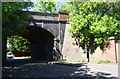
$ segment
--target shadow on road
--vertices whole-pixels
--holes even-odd
[[[48,78],[55,79],[118,79],[117,77],[111,76],[111,73],[99,72],[95,72],[91,71],[89,67],[88,68],[87,63],[75,63],[77,64],[69,63],[51,63],[38,61],[24,60],[8,60],[7,65],[3,67],[2,68],[2,77],[3,75],[2,79],[50,79]]]

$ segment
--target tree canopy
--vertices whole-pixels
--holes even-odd
[[[3,2],[2,5],[2,57],[3,59],[2,60],[4,65],[6,62],[6,52],[7,46],[6,48],[7,41],[7,37],[11,36],[14,32],[19,32],[17,33],[25,31],[24,28],[25,30],[25,26],[27,19],[27,13],[23,13],[22,11],[24,10],[22,9],[27,10],[28,10],[28,8],[33,6],[33,3],[29,2]]]
[[[18,36],[12,36],[8,38],[7,43],[9,44],[8,48],[11,52],[15,51],[20,52],[29,52],[30,50],[29,46],[30,42],[28,42],[28,40],[22,37]]]
[[[7,36],[5,35],[9,36],[12,32],[17,31],[21,31],[21,28],[23,31],[24,28],[25,23],[26,25],[27,18],[26,13],[23,14],[22,10],[23,12],[23,8],[24,10],[28,10],[29,7],[33,6],[33,3],[29,2],[3,2],[2,5],[2,17],[3,31],[3,36]]]
[[[56,13],[56,8],[57,6],[55,1],[50,0],[46,1],[40,0],[38,2],[34,3],[36,7],[37,8],[33,10],[37,11],[44,12],[52,13]]]
[[[76,40],[76,44],[80,46],[84,49],[86,49],[87,53],[87,57],[89,60],[89,53],[93,53],[97,46],[99,46],[108,42],[108,38],[113,36],[115,37],[119,37],[120,35],[120,11],[120,2],[68,2],[67,5],[66,10],[65,7],[64,8],[60,10],[64,11],[68,11],[70,15],[69,17],[69,21],[71,25],[71,29],[70,27],[69,31],[71,34]]]

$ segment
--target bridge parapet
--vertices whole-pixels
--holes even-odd
[[[59,12],[58,14],[56,13],[49,13],[35,12],[29,12],[29,17],[30,17],[35,20],[44,21],[67,21],[68,17],[68,13],[64,12]]]

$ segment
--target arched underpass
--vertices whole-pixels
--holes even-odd
[[[24,37],[26,37],[31,43],[30,45],[31,53],[31,58],[34,59],[45,60],[43,61],[48,60],[53,60],[53,55],[52,57],[53,53],[54,41],[54,35],[45,29],[39,27],[31,26],[32,27],[28,27],[28,35]]]
[[[60,53],[58,48],[58,50],[54,50],[57,49],[55,45],[54,47],[54,42],[56,41],[57,43],[57,47],[59,47],[59,42],[57,42],[57,40],[54,40],[55,37],[52,33],[45,29],[40,27],[34,26],[30,26],[28,27],[27,27],[26,31],[27,29],[27,31],[23,33],[15,33],[18,34],[20,36],[25,38],[28,39],[29,43],[30,41],[30,47],[31,59],[34,60],[47,61],[58,60],[62,59],[62,55]]]
[[[23,33],[24,32],[19,33],[15,33],[12,35],[18,35],[29,40],[30,43],[31,55],[32,60],[38,60],[45,61],[58,60],[62,59],[62,54],[61,54],[63,42],[64,40],[64,35],[67,19],[68,13],[61,13],[57,14],[53,13],[47,13],[33,12],[29,12],[28,16],[31,18],[28,20],[28,24],[24,26],[28,29]],[[5,52],[1,55],[3,55],[3,63],[7,63],[5,62],[6,60],[6,52]],[[7,44],[3,44],[3,48],[5,48],[5,45]],[[55,42],[54,38],[58,38],[57,39]]]

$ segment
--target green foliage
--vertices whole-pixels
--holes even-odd
[[[101,64],[105,62],[103,60],[99,60],[98,63],[99,64]]]
[[[66,3],[62,5],[61,6],[59,9],[60,12],[70,12],[70,11],[72,7]]]
[[[10,35],[15,35],[15,32],[20,33],[25,31],[25,25],[27,22],[27,11],[26,13],[21,11],[23,11],[23,9],[27,9],[27,8],[32,6],[32,3],[30,2],[2,2],[2,47],[3,47],[2,51],[3,49],[2,54],[3,62],[6,63],[3,61],[6,61],[6,47],[7,37],[12,36]]]
[[[13,51],[23,52],[27,52],[31,49],[29,47],[30,42],[28,42],[28,40],[24,38],[17,36],[12,36],[8,38],[7,42],[9,45],[8,49],[12,52]]]
[[[87,45],[87,49],[89,53],[90,52],[93,53],[95,49],[98,45],[104,44],[108,42],[108,38],[112,36],[117,37],[119,37],[120,35],[120,30],[119,32],[120,28],[119,29],[120,25],[120,12],[119,14],[120,6],[120,2],[110,2],[112,3],[102,2],[103,3],[99,2],[68,2],[67,5],[70,6],[68,9],[72,9],[67,11],[70,12],[69,21],[71,25],[71,29],[70,27],[69,31],[74,38],[75,38],[76,42],[76,44],[80,46],[84,49],[86,44]]]
[[[111,62],[107,60],[106,61],[100,60],[99,59],[98,64],[106,63],[104,64],[110,64]]]
[[[120,43],[120,40],[115,41],[118,43]]]
[[[5,37],[10,35],[14,32],[18,31],[19,32],[24,31],[25,27],[24,27],[27,21],[27,11],[26,13],[24,12],[25,13],[21,12],[24,10],[22,9],[27,10],[29,9],[27,8],[33,6],[33,3],[29,2],[3,2],[2,5],[2,17],[3,31],[3,36],[5,36]]]
[[[81,62],[86,62],[84,58]]]
[[[6,53],[12,53],[10,51]]]
[[[107,60],[103,63],[110,64],[111,62]]]
[[[70,27],[69,31],[71,34],[71,36],[75,38],[76,44],[84,49],[86,49],[85,53],[87,53],[88,63],[89,61],[89,53],[94,53],[94,51],[97,47],[98,46],[105,44],[108,42],[108,38],[111,37],[115,37],[119,38],[120,36],[120,11],[120,2],[88,2],[80,2],[75,1],[71,2],[67,2],[66,4],[61,10],[69,12],[69,21],[71,25],[71,29]]]
[[[33,10],[37,11],[44,12],[52,13],[56,13],[56,2],[55,2],[51,0],[46,1],[40,0],[36,3],[34,3],[36,7],[37,8]]]

